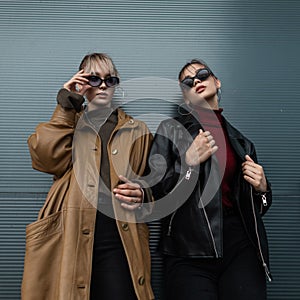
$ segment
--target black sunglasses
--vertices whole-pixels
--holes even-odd
[[[191,88],[193,87],[195,78],[196,78],[202,82],[203,81],[207,80],[208,77],[212,75],[212,73],[209,69],[205,68],[204,68],[196,71],[196,75],[193,77],[187,77],[182,80],[181,83],[182,84],[187,87]]]
[[[104,79],[100,78],[100,77],[95,75],[92,75],[87,77],[87,79],[90,81],[87,83],[93,87],[98,87],[104,82],[107,87],[112,87],[118,84],[119,84],[120,81],[118,77],[114,76],[108,77]]]

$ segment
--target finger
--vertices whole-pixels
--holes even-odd
[[[142,198],[142,191],[139,189],[128,189],[116,188],[112,191],[116,194],[114,195],[121,195],[122,197],[133,198]]]
[[[130,180],[126,177],[122,175],[117,176],[119,177],[120,181],[125,182],[130,182]]]
[[[253,178],[255,178],[256,174],[250,170],[248,169],[244,170],[243,171],[243,175],[246,176]]]
[[[116,193],[115,196],[118,200],[129,203],[141,203],[141,198],[137,196],[128,195],[121,193]]]
[[[86,84],[82,85],[80,85],[79,88],[78,92],[82,95],[84,95],[88,89],[89,91],[90,87],[91,89],[92,87]]]
[[[207,137],[211,135],[210,131],[204,131],[203,136]]]
[[[258,179],[258,178],[245,175],[244,174],[244,179],[252,185],[255,189],[255,190],[260,191],[266,191],[267,187],[267,186],[266,182],[262,179]]]
[[[215,140],[213,139],[208,142],[209,146],[209,147],[213,147],[215,144]]]
[[[213,136],[211,135],[210,135],[206,137],[208,142],[212,141],[213,140]]]
[[[76,76],[80,77],[78,76],[82,77],[86,77],[91,75],[92,74],[85,72],[83,69],[79,71],[74,75],[74,77]]]
[[[211,154],[213,154],[219,149],[217,145],[214,145],[211,150]]]
[[[243,164],[242,167],[242,171],[245,172],[249,171],[255,173],[256,173],[256,171],[255,166],[248,164]]]
[[[201,129],[200,128],[198,136],[200,136],[207,137],[211,135],[210,131],[204,131]]]
[[[242,163],[242,168],[256,168],[260,165],[256,164],[253,160],[247,160]]]
[[[132,205],[124,203],[121,203],[121,206],[127,210],[133,211],[134,210],[138,209],[140,206],[140,204],[134,204]]]
[[[244,179],[248,182],[253,186],[255,187],[259,185],[258,184],[255,179],[250,176],[246,175],[244,175]]]
[[[247,154],[246,156],[245,154],[245,157],[246,161],[253,162],[254,162],[251,157]]]
[[[118,188],[133,189],[140,189],[140,185],[137,183],[131,181],[126,177],[122,175],[119,175],[119,178],[121,182],[125,182],[120,184],[119,183]]]
[[[122,183],[118,184],[118,186],[113,190],[115,191],[116,189],[124,191],[127,191],[127,193],[131,193],[138,194],[142,193],[140,191],[140,187],[137,183],[133,183],[131,182],[129,183]]]
[[[86,84],[90,81],[85,77],[81,76],[75,76],[70,80],[78,83]]]
[[[248,171],[248,172],[252,172],[252,173],[257,175],[261,177],[263,176],[264,172],[262,166],[259,165],[251,162],[249,163],[245,163],[242,167],[242,169],[244,173]]]
[[[200,156],[200,163],[201,163],[205,161],[210,157],[218,150],[218,146],[212,146],[214,147],[210,148],[206,151]]]

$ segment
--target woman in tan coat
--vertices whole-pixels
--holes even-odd
[[[22,299],[50,300],[115,299],[135,299],[146,300],[154,298],[150,283],[150,255],[148,239],[149,235],[147,225],[140,220],[146,209],[144,203],[152,199],[147,189],[142,188],[138,180],[145,170],[147,155],[152,139],[150,132],[144,123],[129,116],[122,110],[113,108],[112,101],[115,89],[119,83],[118,73],[110,57],[102,53],[95,53],[84,56],[78,71],[63,87],[58,93],[57,100],[58,104],[50,121],[38,125],[35,132],[27,139],[34,169],[54,175],[54,181],[37,221],[27,226],[26,233],[26,249],[22,287]],[[83,109],[84,95],[89,104]]]

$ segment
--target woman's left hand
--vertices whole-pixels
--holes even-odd
[[[244,179],[252,185],[257,192],[266,192],[267,190],[267,183],[263,168],[262,166],[254,162],[249,155],[245,156],[246,161],[242,163],[242,170],[244,177]]]
[[[141,187],[136,183],[131,182],[130,180],[125,177],[121,175],[119,177],[121,182],[113,191],[115,195],[116,198],[122,202],[121,205],[124,208],[130,210],[134,210],[140,206],[143,201],[143,193]]]

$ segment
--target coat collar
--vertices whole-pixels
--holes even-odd
[[[118,120],[116,128],[134,128],[138,126],[138,122],[132,118],[132,117],[125,113],[122,109],[118,108],[114,111],[116,111]],[[83,111],[77,123],[76,128],[80,130],[86,128],[91,128],[95,129],[93,125],[90,121],[85,111]]]

